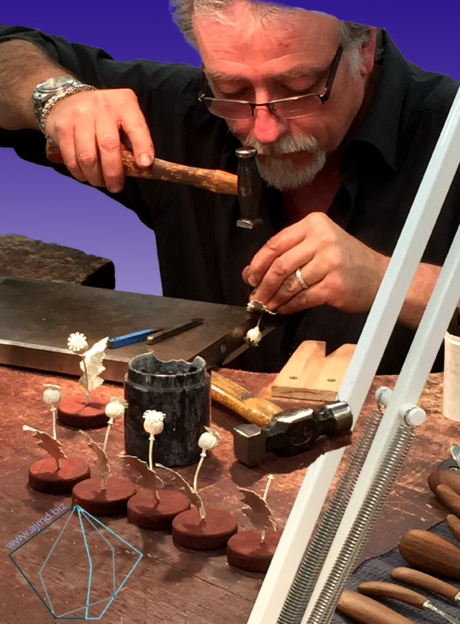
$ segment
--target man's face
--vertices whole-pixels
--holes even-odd
[[[331,65],[340,43],[337,19],[301,10],[295,17],[288,15],[279,23],[269,25],[262,23],[255,24],[248,37],[248,25],[253,18],[244,0],[233,4],[228,13],[232,25],[219,23],[212,15],[203,14],[194,16],[194,27],[205,70],[216,97],[250,101],[258,103],[314,92],[324,93]],[[246,120],[226,120],[231,132],[245,145],[255,146],[258,150],[258,163],[261,174],[270,184],[284,190],[301,186],[309,182],[324,165],[327,157],[338,148],[358,111],[364,96],[365,79],[372,67],[370,54],[352,78],[347,60],[342,56],[329,100],[324,104],[318,99],[314,111],[307,116],[291,120],[278,117],[264,107],[257,107],[253,118]]]

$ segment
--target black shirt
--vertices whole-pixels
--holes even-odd
[[[363,120],[348,141],[340,162],[343,183],[329,209],[328,216],[349,233],[380,253],[391,255],[459,85],[447,76],[425,72],[406,61],[384,30],[381,34],[383,52],[377,85]],[[265,186],[261,209],[263,224],[256,233],[235,227],[239,212],[237,198],[173,183],[127,178],[123,192],[115,195],[101,190],[137,213],[143,223],[155,231],[164,296],[244,306],[247,298],[247,288],[240,274],[257,249],[288,223],[280,193]],[[240,145],[223,120],[212,116],[197,99],[201,86],[201,71],[188,65],[157,63],[145,60],[115,62],[106,52],[23,27],[0,26],[0,41],[21,37],[43,47],[49,56],[84,82],[100,88],[130,88],[135,91],[151,132],[158,158],[194,166],[237,172],[235,149]],[[247,370],[278,371],[297,345],[304,339],[326,340],[328,353],[347,342],[356,343],[368,314],[346,314],[326,305],[292,315],[285,326],[265,338],[258,349],[253,349],[235,362]],[[443,262],[460,222],[460,176],[458,172],[422,260],[440,266]],[[36,130],[7,131],[0,128],[0,147],[13,147],[22,159],[49,166],[66,175],[70,175],[65,167],[46,161],[44,137]],[[398,373],[413,337],[411,330],[397,324],[379,369],[383,373]],[[443,364],[438,357],[435,371]]]

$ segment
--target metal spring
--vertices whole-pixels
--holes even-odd
[[[306,550],[277,621],[277,624],[299,624],[306,609],[312,592],[352,493],[383,415],[380,410],[372,410],[367,419],[348,461],[344,472],[326,510],[321,523]]]
[[[415,430],[403,425],[397,429],[387,453],[384,458],[336,561],[330,573],[315,605],[308,619],[308,624],[329,624],[345,584],[354,569],[358,557],[362,550],[403,465],[415,436]]]

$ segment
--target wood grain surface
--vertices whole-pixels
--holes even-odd
[[[393,583],[378,581],[370,581],[368,582],[364,582],[358,585],[358,592],[368,596],[377,596],[393,598],[410,604],[418,608],[422,609],[426,599],[424,596],[412,590]]]
[[[363,624],[408,624],[412,621],[386,606],[373,599],[350,590],[345,590],[340,599],[338,605],[338,610],[344,614]]]
[[[457,516],[453,514],[449,514],[446,519],[447,525],[453,536],[460,542],[460,520]]]
[[[391,572],[391,577],[396,580],[408,583],[437,593],[453,601],[455,597],[460,591],[454,586],[423,572],[413,569],[405,567],[396,567]]]
[[[129,150],[123,149],[122,154],[123,167],[125,176],[137,177],[145,179],[161,180],[182,183],[201,188],[217,193],[237,195],[237,176],[226,171],[206,169],[188,166],[155,158],[154,163],[151,167],[141,168],[136,165],[133,155]],[[46,146],[46,153],[49,160],[55,163],[63,163],[61,152],[56,144],[48,142]]]
[[[413,529],[404,534],[401,538],[399,544],[399,549],[403,558],[418,569],[436,576],[438,575],[445,578],[460,581],[460,549],[450,543],[446,540],[438,536],[423,530]]]
[[[356,347],[356,344],[344,344],[335,351],[326,356],[326,342],[309,340],[301,343],[273,382],[272,389],[272,397],[278,397],[327,402],[335,400]]]
[[[212,553],[191,551],[175,546],[168,531],[153,532],[141,529],[121,517],[102,519],[105,525],[143,553],[143,558],[100,621],[106,624],[130,624],[210,624],[244,624],[248,619],[264,574],[243,571],[228,565],[223,550]],[[70,497],[41,494],[30,489],[27,484],[29,465],[45,456],[32,437],[21,429],[24,424],[49,432],[52,426],[49,410],[42,398],[44,383],[59,383],[63,397],[79,397],[82,389],[74,378],[0,367],[0,620],[2,624],[48,624],[55,621],[7,555],[12,551],[7,545],[57,504],[70,505]],[[261,466],[251,469],[237,462],[233,455],[232,428],[243,421],[222,407],[214,404],[212,412],[212,426],[221,433],[222,441],[206,460],[200,473],[201,493],[206,505],[223,509],[236,516],[241,529],[253,529],[242,510],[241,495],[237,487],[251,488],[262,496],[268,474],[275,474],[268,498],[277,524],[283,528],[308,466],[323,452],[351,442],[349,436],[335,441],[324,440],[316,449],[294,457],[279,458],[270,455]],[[420,403],[429,415],[426,421],[420,428],[407,463],[360,559],[383,553],[397,545],[399,537],[410,528],[429,528],[447,514],[426,485],[428,474],[449,455],[450,444],[458,438],[458,425],[440,415],[442,375],[431,375]],[[276,376],[234,371],[220,372],[260,397],[271,400],[271,384]],[[112,427],[108,448],[113,475],[134,478],[118,456],[123,450],[123,419]],[[74,430],[59,425],[58,434],[66,453],[80,456],[91,463],[93,458],[84,438]],[[390,376],[376,379],[356,429],[358,434],[366,414],[373,408],[375,390],[382,385],[393,387],[396,380]],[[104,397],[123,396],[122,385],[105,383],[99,390]],[[299,401],[276,399],[275,403],[284,409],[306,404]],[[105,429],[92,431],[95,441],[103,444]],[[193,466],[180,469],[183,476],[190,480],[194,470]],[[73,575],[81,572],[76,565],[68,567]]]
[[[460,517],[460,496],[450,487],[446,485],[441,484],[436,487],[436,494],[442,505],[455,516]]]
[[[440,485],[444,485],[448,487],[459,495],[460,495],[460,474],[452,470],[435,470],[430,473],[428,480],[428,484],[433,494],[437,494],[436,488]]]

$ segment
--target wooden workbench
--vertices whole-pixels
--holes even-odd
[[[100,518],[104,524],[145,555],[100,621],[112,624],[203,624],[220,623],[245,624],[262,582],[263,574],[244,572],[228,566],[224,552],[201,553],[174,547],[169,533],[140,530],[123,518]],[[50,624],[54,619],[9,558],[7,544],[50,509],[61,503],[70,506],[70,497],[41,495],[27,486],[27,468],[35,461],[45,456],[29,433],[22,431],[23,424],[51,432],[51,421],[48,408],[42,400],[43,383],[60,383],[63,396],[81,395],[81,388],[74,379],[0,366],[0,620],[2,624]],[[449,446],[458,440],[458,425],[444,418],[439,411],[442,401],[442,374],[431,375],[420,403],[429,414],[426,423],[420,427],[407,464],[366,548],[365,557],[382,553],[396,545],[399,536],[410,528],[427,528],[446,515],[428,490],[425,479],[432,467],[449,456]],[[275,473],[269,499],[276,521],[283,527],[308,465],[323,451],[332,447],[328,441],[317,451],[290,458],[269,457],[259,468],[249,469],[235,461],[232,451],[231,428],[242,421],[221,408],[213,406],[213,425],[223,437],[212,457],[206,460],[200,481],[205,504],[226,509],[236,516],[241,528],[250,526],[241,509],[241,496],[236,486],[248,487],[263,494],[267,474]],[[226,375],[269,399],[269,385],[275,376],[225,371]],[[59,427],[58,435],[68,453],[83,455],[90,463],[93,457],[82,436],[73,430]],[[112,430],[108,450],[114,474],[122,474],[122,460],[116,456],[123,451],[123,424],[117,421]],[[373,393],[379,385],[394,386],[394,377],[376,378],[363,415],[374,406]],[[106,396],[123,395],[122,387],[105,383],[100,390]],[[104,442],[105,428],[91,432],[98,442]],[[193,474],[193,466],[181,470],[186,478]],[[279,401],[280,405],[287,408],[297,403]],[[347,444],[350,440],[342,439],[339,444]]]

